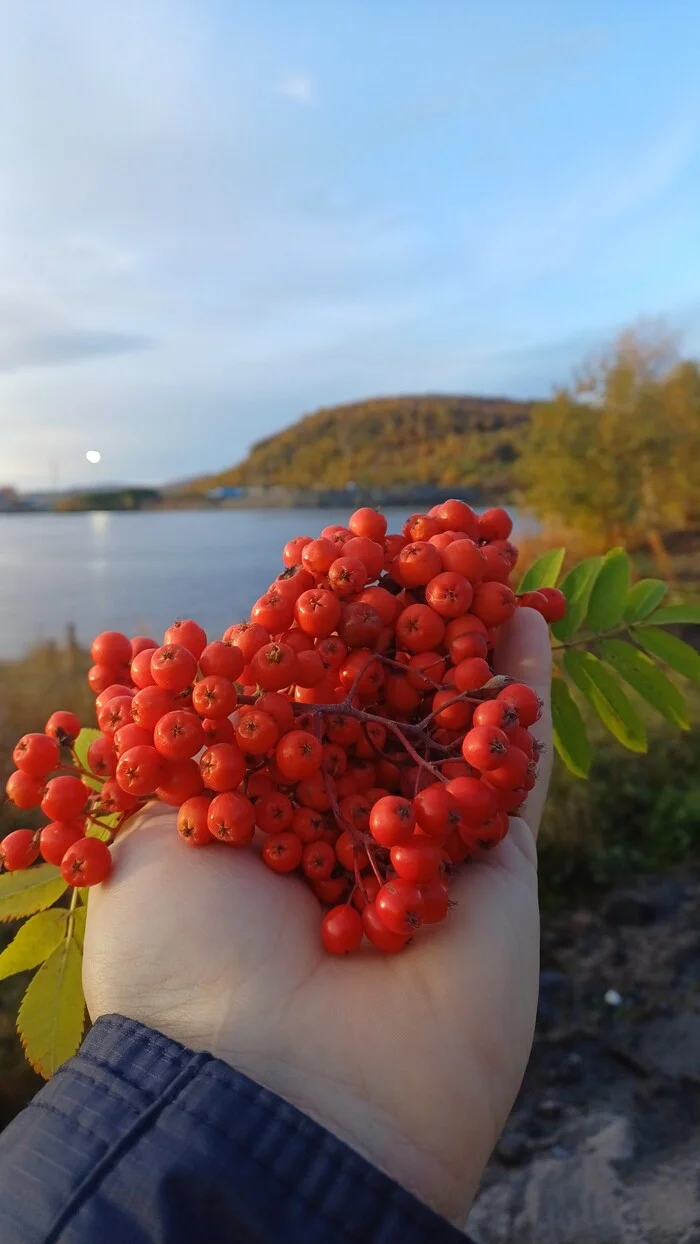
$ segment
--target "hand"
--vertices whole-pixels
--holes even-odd
[[[528,800],[524,818],[512,818],[509,838],[455,878],[450,893],[456,904],[444,925],[424,930],[405,952],[390,956],[369,952],[338,960],[321,950],[318,902],[303,883],[271,874],[252,851],[217,845],[193,851],[176,834],[174,811],[160,806],[146,812],[116,843],[114,878],[90,894],[83,981],[90,1017],[118,1012],[152,1027],[196,1050],[207,1050],[304,1111],[446,1217],[462,1225],[485,1166],[513,1104],[529,1056],[535,1020],[538,980],[538,917],[535,843],[551,765],[549,698],[551,663],[547,626],[536,612],[522,608],[505,631],[496,658],[497,669],[534,685],[547,706],[536,731],[547,745],[539,784]]]

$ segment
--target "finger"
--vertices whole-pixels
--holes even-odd
[[[532,734],[545,747],[539,762],[540,775],[536,786],[526,801],[523,815],[534,835],[538,833],[550,777],[552,761],[551,686],[552,659],[548,627],[541,615],[530,608],[518,608],[516,614],[500,633],[495,653],[495,668],[497,673],[505,674],[532,687],[543,702],[542,717],[531,729]]]

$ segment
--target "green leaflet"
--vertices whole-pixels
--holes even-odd
[[[615,738],[630,750],[642,753],[647,751],[646,729],[643,723],[615,678],[593,654],[574,650],[565,651],[563,659],[565,671],[577,688],[591,704],[606,727]]]
[[[0,980],[16,973],[34,968],[48,958],[65,937],[68,920],[68,911],[64,908],[54,908],[35,915],[26,921],[20,928],[13,940],[0,955]]]
[[[591,589],[603,562],[602,557],[596,556],[584,560],[572,568],[561,583],[560,588],[567,600],[568,606],[567,615],[559,622],[553,625],[551,629],[556,638],[562,641],[567,640],[579,630],[586,616]]]
[[[83,1033],[85,1010],[81,976],[83,959],[72,937],[62,942],[35,974],[26,991],[18,1012],[17,1027],[27,1059],[37,1072],[48,1079],[62,1063],[77,1051]]]
[[[692,681],[700,682],[700,654],[688,644],[666,631],[649,626],[634,630],[635,641],[652,655],[661,660],[688,679]]]
[[[665,606],[658,610],[649,617],[649,624],[659,626],[677,624],[700,624],[700,605],[688,603],[682,604]]]
[[[0,877],[0,921],[22,918],[50,907],[65,891],[67,886],[57,867],[45,863],[22,871],[7,873]]]
[[[555,676],[551,689],[553,734],[555,748],[566,766],[575,776],[586,778],[590,769],[591,751],[583,719],[564,679]]]
[[[628,556],[624,548],[616,548],[607,553],[592,586],[587,609],[586,628],[596,633],[601,633],[615,627],[621,621],[628,597],[630,569]]]
[[[659,712],[672,724],[682,729],[690,729],[690,724],[686,706],[683,696],[658,667],[651,658],[627,642],[617,639],[601,640],[597,647],[598,654],[649,704]]]
[[[555,587],[563,562],[565,554],[565,548],[556,548],[548,551],[536,560],[524,574],[517,589],[518,594],[535,590],[540,587]]]
[[[83,728],[74,744],[74,750],[76,758],[85,769],[89,769],[87,757],[88,749],[92,742],[101,737],[101,733],[99,730],[90,728]],[[102,785],[102,781],[96,777],[83,775],[83,782],[95,790],[99,790]]]
[[[667,586],[663,581],[655,579],[642,579],[633,585],[629,592],[623,615],[625,621],[629,623],[635,623],[644,619],[657,608],[667,591]]]

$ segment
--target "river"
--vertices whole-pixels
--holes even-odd
[[[324,525],[348,520],[345,511],[317,510],[244,510],[61,514],[0,514],[0,658],[15,657],[42,640],[62,638],[68,625],[74,625],[80,641],[88,644],[94,635],[105,628],[152,635],[157,639],[177,616],[193,616],[214,636],[245,614],[281,568],[281,547],[294,534],[316,535]],[[388,510],[390,530],[399,530],[409,510]],[[532,530],[533,524],[519,517],[515,531]]]

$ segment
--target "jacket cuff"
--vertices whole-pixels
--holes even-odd
[[[97,1021],[76,1056],[63,1066],[10,1128],[15,1164],[22,1177],[14,1184],[3,1177],[3,1209],[22,1215],[29,1202],[40,1216],[51,1240],[152,1240],[162,1244],[179,1240],[257,1239],[288,1244],[366,1244],[399,1241],[403,1244],[464,1244],[464,1235],[326,1130],[273,1093],[206,1053],[196,1053],[132,1020],[114,1014]],[[36,1111],[44,1116],[38,1135]],[[18,1234],[18,1240],[46,1237]]]

